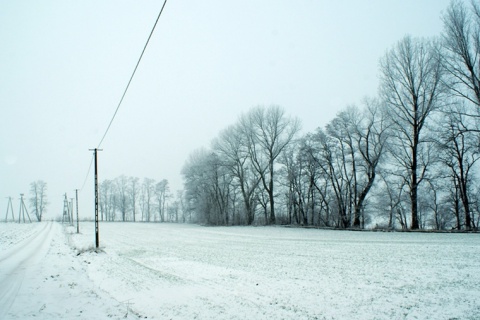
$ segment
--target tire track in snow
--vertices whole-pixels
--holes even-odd
[[[42,227],[38,233],[22,241],[13,247],[9,249],[0,256],[0,319],[6,315],[15,301],[18,292],[21,287],[26,271],[34,267],[45,256],[48,251],[50,243],[52,238],[53,222],[48,222]]]
[[[50,224],[46,223],[39,228],[41,230],[36,230],[35,233],[34,233],[23,239],[22,239],[17,243],[3,252],[0,253],[0,263],[7,259],[10,259],[12,255],[16,255],[15,254],[31,244],[31,241],[35,240],[37,238],[42,235],[42,234],[48,226]]]

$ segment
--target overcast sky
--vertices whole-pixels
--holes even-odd
[[[191,152],[200,147],[208,147],[221,130],[237,121],[239,115],[258,105],[279,105],[302,121],[304,134],[326,124],[340,110],[351,104],[359,104],[363,97],[378,94],[378,59],[406,34],[422,37],[438,36],[442,30],[441,13],[448,7],[449,0],[357,0],[277,1],[169,0],[134,79],[99,153],[99,179],[112,179],[122,174],[141,178],[168,179],[173,192],[182,188],[181,168]],[[74,198],[74,189],[81,188],[86,178],[86,185],[80,193],[80,215],[93,217],[93,170],[86,176],[93,155],[88,149],[97,147],[115,110],[161,7],[164,1],[0,1],[0,219],[5,219],[8,196],[13,196],[15,216],[19,213],[19,193],[29,194],[30,182],[41,179],[47,182],[50,205],[46,218],[62,215],[64,193]]]

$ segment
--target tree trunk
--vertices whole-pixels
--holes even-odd
[[[271,224],[275,224],[276,222],[275,210],[274,203],[274,184],[273,186],[274,175],[273,160],[270,164],[270,175],[269,188],[267,191],[269,196],[270,212],[269,223]]]

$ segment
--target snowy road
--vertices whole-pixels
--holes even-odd
[[[0,319],[23,319],[35,317],[37,319],[103,319],[108,318],[119,319],[124,318],[126,307],[108,295],[98,290],[87,276],[84,268],[73,250],[68,245],[63,225],[52,222],[24,224],[4,223],[0,224]]]
[[[0,292],[0,319],[4,318],[15,301],[16,297],[26,275],[27,269],[34,267],[46,254],[49,248],[51,242],[53,222],[42,224],[38,232],[20,242],[16,245],[5,251],[0,254],[0,288],[2,288]]]

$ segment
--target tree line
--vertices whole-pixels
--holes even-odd
[[[153,179],[149,178],[144,178],[141,182],[138,177],[129,177],[122,175],[114,179],[107,179],[102,181],[99,186],[99,219],[102,221],[114,221],[171,222],[187,222],[187,217],[182,209],[182,191],[177,192],[177,198],[171,193],[168,180],[164,179],[157,182]]]
[[[407,35],[386,52],[380,60],[379,93],[377,97],[364,99],[360,104],[346,107],[323,128],[301,135],[299,120],[286,114],[280,106],[258,106],[241,115],[235,123],[222,131],[212,142],[211,147],[193,151],[182,170],[184,181],[182,208],[194,221],[214,225],[283,223],[343,228],[362,228],[369,225],[401,229],[476,229],[480,221],[479,185],[476,176],[476,163],[480,156],[480,5],[473,0],[469,5],[459,1],[452,1],[442,17],[444,29],[441,35],[435,38],[417,38]]]

